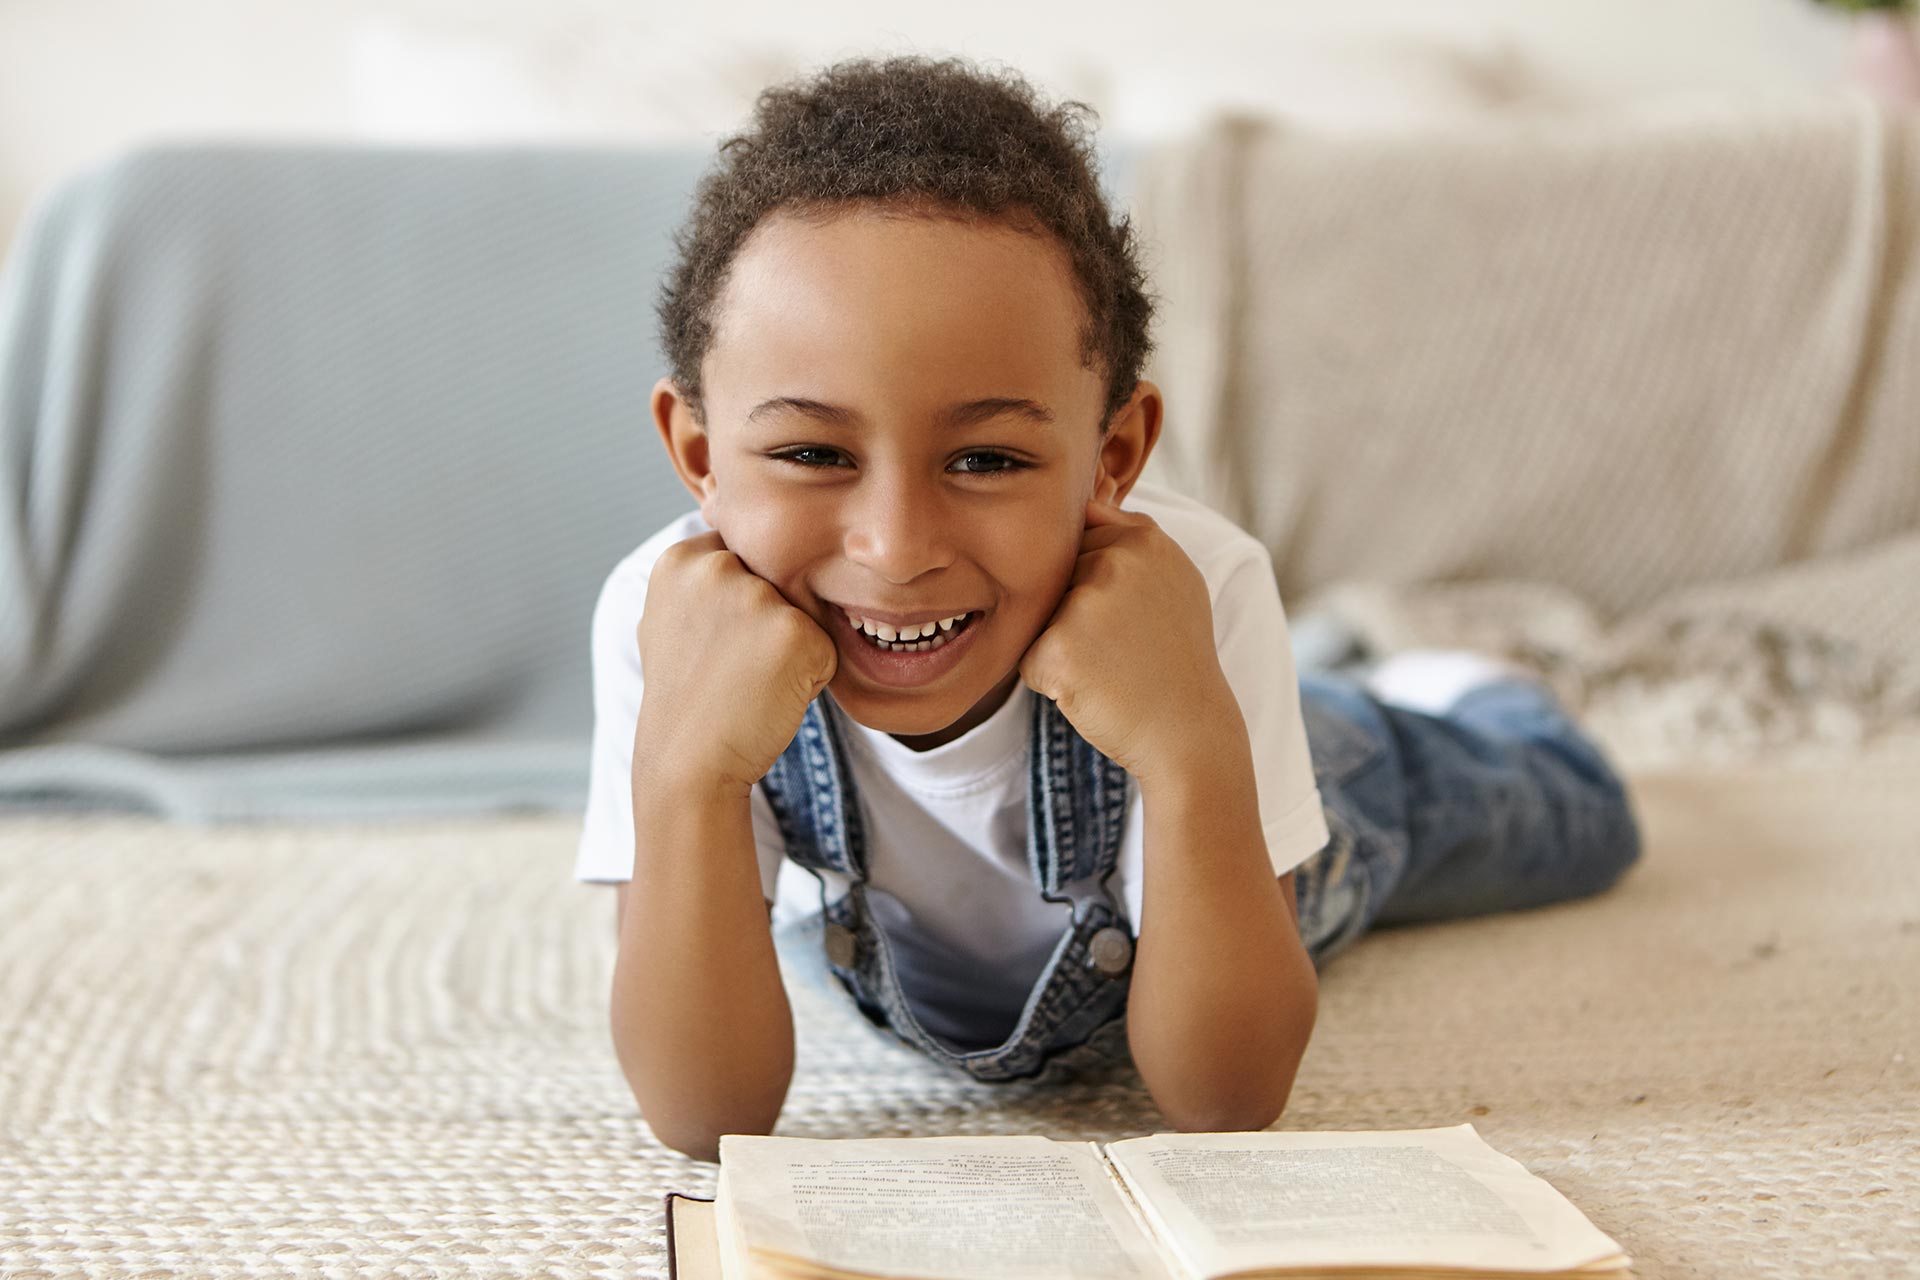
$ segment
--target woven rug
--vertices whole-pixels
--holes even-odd
[[[614,954],[613,893],[569,879],[576,820],[550,816],[410,824],[184,828],[135,818],[66,816],[0,822],[0,1276],[664,1276],[662,1193],[711,1194],[715,1169],[658,1146],[637,1113],[611,1052],[605,1011]],[[1645,861],[1606,896],[1509,915],[1380,930],[1327,967],[1319,1023],[1280,1129],[1368,1129],[1473,1123],[1487,1140],[1551,1182],[1629,1251],[1641,1277],[1920,1274],[1920,848],[1920,740],[1901,740],[1848,767],[1673,771],[1634,777],[1649,844]],[[995,1088],[943,1073],[883,1038],[821,984],[818,960],[789,937],[782,953],[799,1027],[799,1066],[778,1131],[813,1136],[1026,1133],[1107,1140],[1165,1127],[1132,1073]]]

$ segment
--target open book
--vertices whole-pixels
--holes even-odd
[[[1627,1255],[1554,1188],[1484,1142],[1470,1123],[1450,1127],[1393,1131],[1276,1131],[1160,1134],[1100,1144],[1030,1136],[824,1139],[723,1135],[716,1195],[711,1201],[672,1193],[666,1197],[671,1276],[676,1280],[818,1280],[874,1276],[929,1280],[1049,1280],[1122,1277],[1162,1280],[1337,1274],[1344,1277],[1584,1276],[1627,1269]]]

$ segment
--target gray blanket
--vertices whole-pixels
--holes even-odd
[[[586,151],[452,152],[229,148],[160,149],[126,156],[60,189],[36,211],[8,264],[0,313],[0,802],[10,807],[125,805],[187,818],[428,812],[582,803],[591,713],[587,634],[596,589],[617,557],[692,501],[669,471],[647,413],[647,391],[661,369],[652,324],[653,293],[700,156]]]

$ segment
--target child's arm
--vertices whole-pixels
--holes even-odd
[[[617,943],[623,931],[623,924],[627,908],[629,882],[617,882],[612,885],[616,890],[615,934]],[[766,904],[770,924],[774,909],[774,903],[770,899]],[[1288,884],[1289,876],[1288,880],[1283,880],[1283,884]]]
[[[1229,695],[1227,703],[1193,717],[1208,728],[1210,741],[1196,745],[1187,765],[1143,781],[1145,872],[1141,920],[1129,997],[1128,1042],[1143,1081],[1167,1119],[1179,1129],[1205,1131],[1266,1129],[1282,1114],[1317,1015],[1317,975],[1298,933],[1290,876],[1275,879],[1257,810],[1252,763],[1242,716]]]
[[[771,1133],[791,1081],[794,1057],[792,1016],[772,943],[751,825],[748,794],[636,761],[634,788],[635,849],[634,900],[623,916],[613,983],[611,1018],[616,1054],[643,1115],[659,1141],[697,1159],[716,1161],[721,1133]]]
[[[771,1132],[791,1080],[794,1056],[792,1020],[769,929],[750,810],[751,790],[793,738],[809,705],[837,670],[834,643],[816,623],[743,565],[714,531],[667,547],[651,570],[638,638],[645,679],[636,725],[631,777],[634,844],[632,899],[622,914],[610,1017],[617,1057],[643,1115],[660,1141],[698,1159],[717,1161],[720,1134]]]
[[[1212,605],[1205,576],[1151,517],[1095,498],[1090,504],[1073,579],[1047,626],[1022,658],[1026,684],[1055,701],[1081,735],[1134,776],[1143,797],[1144,881],[1129,999],[1128,1042],[1141,1077],[1168,1120],[1181,1129],[1215,1131],[1265,1128],[1282,1113],[1317,1014],[1317,978],[1266,845],[1247,723],[1217,654]]]

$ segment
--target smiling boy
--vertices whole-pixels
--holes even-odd
[[[711,1161],[722,1133],[771,1132],[793,1075],[794,1030],[769,927],[769,911],[821,912],[831,969],[867,1016],[921,1051],[984,1080],[1023,1078],[1079,1046],[1120,1047],[1171,1125],[1200,1131],[1264,1128],[1283,1112],[1316,1017],[1316,962],[1303,940],[1294,872],[1316,854],[1339,856],[1320,883],[1352,890],[1358,864],[1325,817],[1280,601],[1265,549],[1214,511],[1140,480],[1165,412],[1158,388],[1142,378],[1151,312],[1126,220],[1110,220],[1072,110],[1042,108],[1023,84],[945,60],[852,61],[760,97],[755,125],[702,183],[660,311],[673,370],[652,391],[654,424],[698,508],[649,538],[611,573],[594,616],[596,736],[579,878],[621,883],[611,1017],[616,1054],[644,1117],[666,1145]]]

